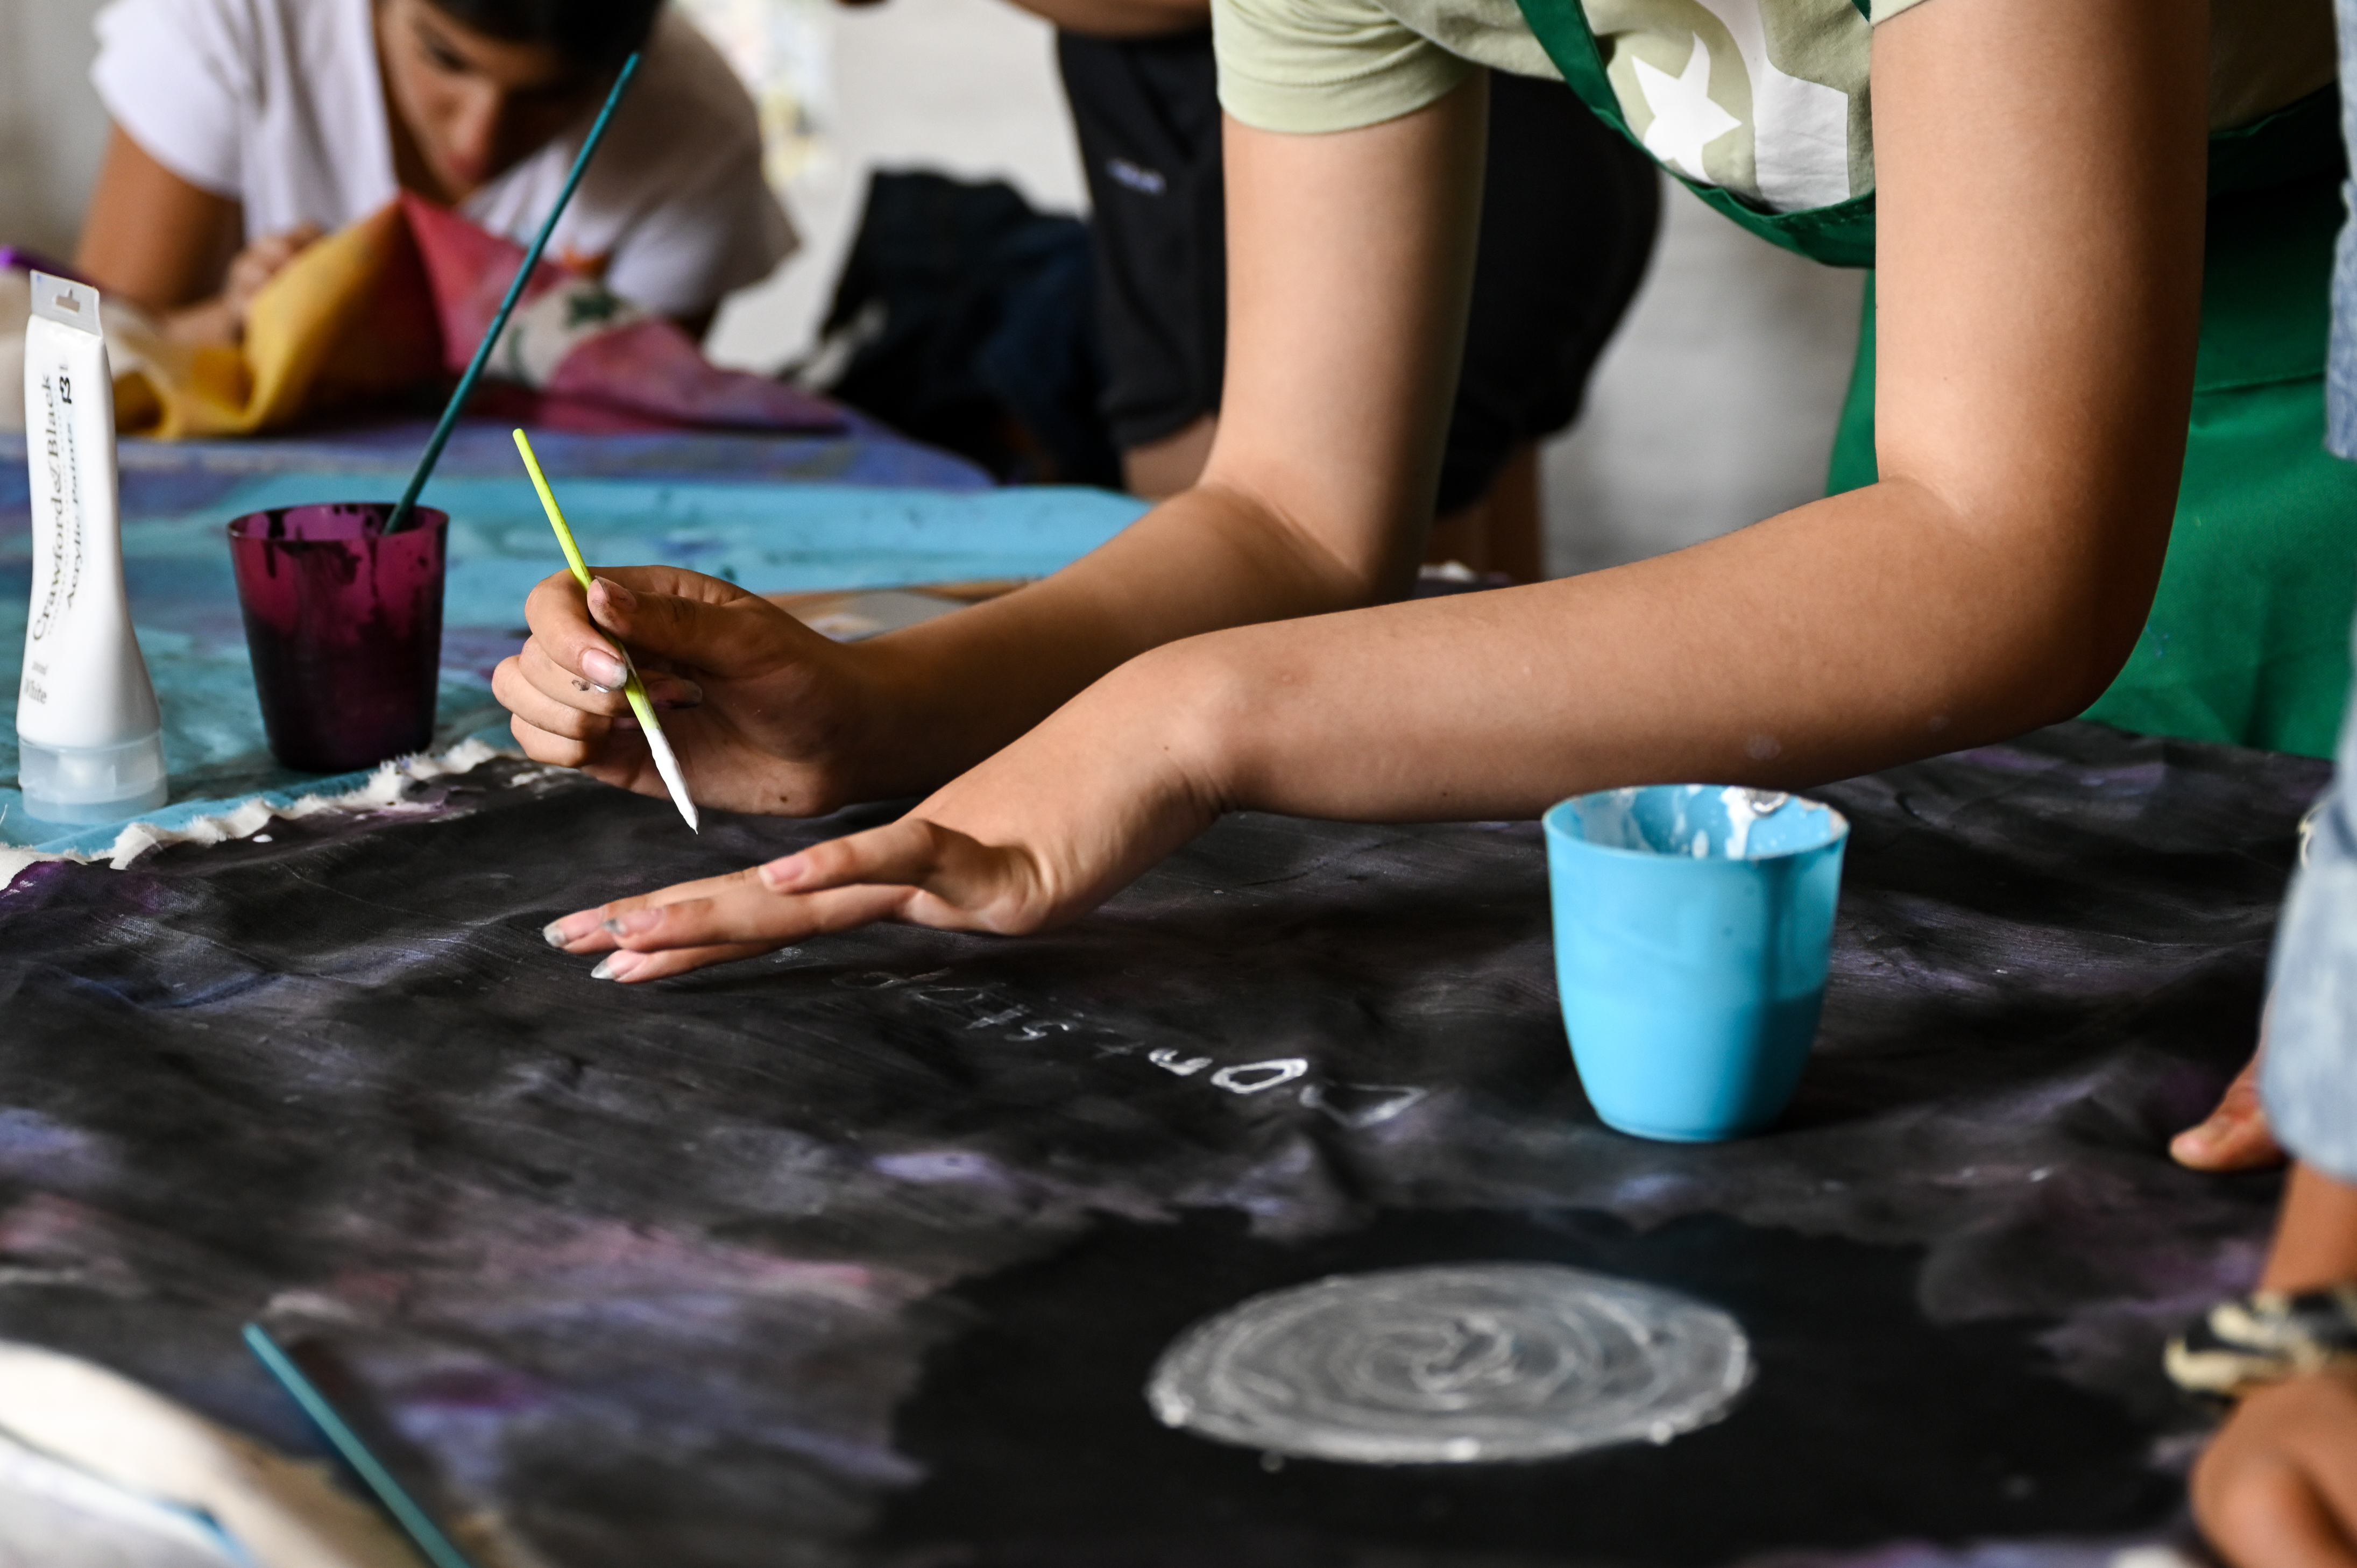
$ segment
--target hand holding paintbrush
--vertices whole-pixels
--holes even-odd
[[[622,668],[625,695],[639,723],[657,768],[673,800],[692,831],[700,832],[699,815],[688,790],[684,776],[639,673],[631,664],[628,651],[618,641],[614,652]],[[513,438],[572,572],[586,594],[595,583],[524,430],[514,430]]]
[[[612,653],[617,641],[627,645],[701,807],[777,815],[818,815],[856,800],[920,794],[927,780],[909,761],[908,741],[933,732],[899,719],[905,708],[888,688],[894,661],[877,657],[888,639],[853,646],[833,642],[770,600],[724,579],[676,566],[599,566],[587,591],[568,569],[535,586],[524,607],[531,638],[493,672],[493,692],[513,715],[512,734],[530,756],[643,794],[662,791],[621,692],[626,674]]]

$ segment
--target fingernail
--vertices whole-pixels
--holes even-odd
[[[604,929],[614,935],[625,937],[642,933],[652,929],[661,922],[662,916],[661,910],[644,909],[630,912],[604,920],[602,924]]]
[[[796,854],[764,864],[759,869],[758,875],[767,887],[773,891],[785,891],[798,883],[803,872],[803,864],[800,854]]]
[[[580,661],[581,672],[601,690],[609,693],[623,686],[627,680],[627,671],[619,659],[601,650],[593,649],[583,651]]]
[[[551,922],[543,929],[542,936],[553,947],[563,948],[598,928],[599,921],[594,912],[581,912]]]
[[[608,955],[598,962],[591,972],[591,978],[605,981],[625,980],[646,961],[644,955],[624,951],[618,951]]]
[[[635,597],[630,591],[618,583],[600,577],[595,577],[592,582],[595,588],[603,590],[608,605],[611,607],[627,613],[635,607]]]

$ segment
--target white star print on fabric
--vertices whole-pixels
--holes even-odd
[[[1773,211],[1787,212],[1837,203],[1851,197],[1849,97],[1841,90],[1786,73],[1770,58],[1760,0],[1700,0],[1727,28],[1749,76],[1757,194]]]
[[[1704,166],[1704,149],[1708,143],[1740,126],[1741,123],[1707,95],[1712,59],[1706,42],[1697,35],[1684,73],[1674,78],[1640,58],[1633,62],[1636,77],[1653,117],[1642,139],[1645,149],[1663,164],[1673,164],[1691,178],[1708,181]]]

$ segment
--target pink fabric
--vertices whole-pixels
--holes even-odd
[[[593,428],[628,428],[643,421],[667,426],[721,427],[780,431],[834,431],[845,427],[843,413],[832,403],[780,381],[713,366],[684,330],[664,317],[640,317],[582,341],[559,364],[540,392],[542,409],[561,423]],[[435,299],[446,369],[454,375],[464,371],[525,253],[522,248],[475,226],[464,217],[409,194],[403,202]],[[525,304],[573,277],[568,270],[544,258],[523,295]],[[565,418],[566,404],[585,405],[575,419]],[[608,425],[598,414],[619,416]]]
[[[440,327],[445,367],[453,376],[464,371],[524,256],[522,249],[475,226],[463,216],[406,192],[400,200],[425,269]],[[545,258],[538,265],[522,298],[527,302],[565,280],[568,271]]]

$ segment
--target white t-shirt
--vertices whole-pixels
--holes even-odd
[[[375,41],[372,0],[114,0],[96,18],[101,48],[91,77],[115,124],[161,165],[198,187],[242,202],[248,239],[313,222],[333,231],[379,209],[399,194]],[[616,293],[657,314],[692,316],[766,274],[796,246],[794,232],[764,177],[758,113],[724,59],[683,16],[664,11],[630,92],[551,242],[551,255],[606,266],[605,280]],[[595,112],[468,199],[460,210],[485,229],[527,244],[552,207]]]

